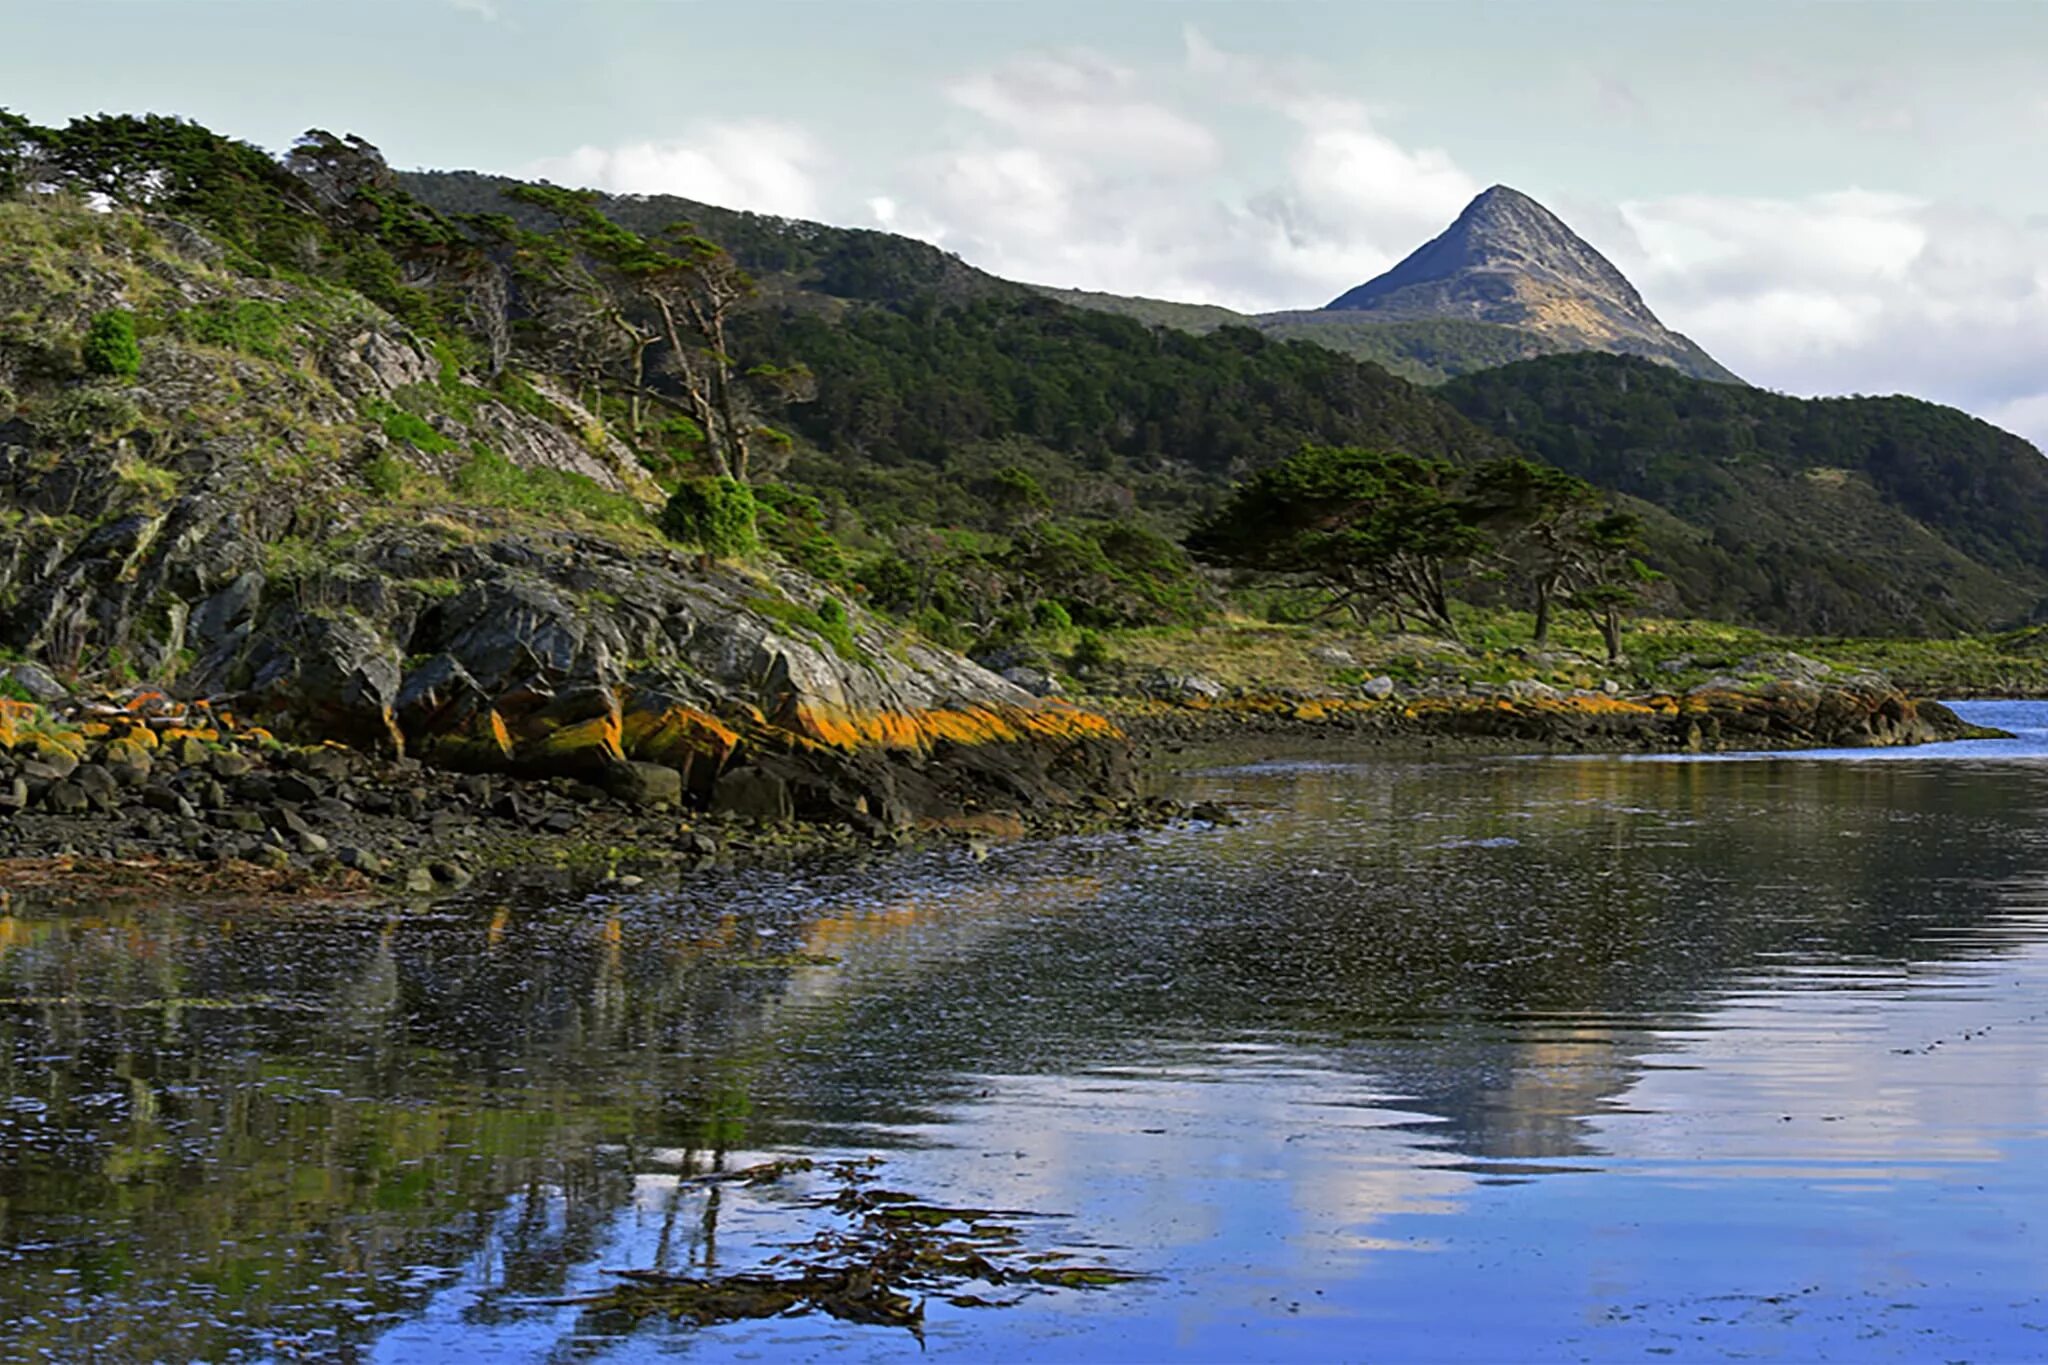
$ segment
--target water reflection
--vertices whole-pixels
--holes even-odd
[[[0,919],[0,1359],[517,1358],[648,1352],[900,1355],[916,1345],[834,1322],[768,1323],[595,1341],[579,1312],[534,1301],[599,1286],[604,1266],[738,1267],[802,1229],[770,1202],[679,1183],[677,1175],[774,1151],[884,1152],[907,1184],[957,1203],[1073,1213],[1062,1234],[1162,1272],[1160,1285],[979,1312],[933,1308],[931,1349],[1042,1356],[1345,1354],[1368,1326],[1393,1357],[1764,1348],[1799,1357],[1855,1339],[1847,1323],[1910,1279],[1915,1310],[1884,1309],[1896,1338],[2018,1354],[2042,1241],[2011,1214],[2036,1195],[2048,974],[2048,771],[1967,762],[1646,764],[1606,760],[1346,764],[1289,756],[1197,770],[1181,781],[1253,811],[1243,828],[1001,849],[984,864],[945,854],[619,893],[543,885],[425,915],[155,907]]]

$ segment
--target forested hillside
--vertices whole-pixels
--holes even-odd
[[[1789,629],[1850,633],[1980,628],[2026,617],[2048,587],[2048,461],[2023,440],[1955,409],[1904,397],[1803,400],[1756,389],[1691,379],[1648,361],[1597,354],[1545,357],[1461,378],[1438,391],[1461,412],[1551,464],[1664,509],[1701,533],[1692,541],[1670,530],[1658,540],[1659,555],[1683,567],[1673,579],[1686,604],[1702,613]]]

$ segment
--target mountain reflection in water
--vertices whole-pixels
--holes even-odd
[[[880,1155],[888,1183],[955,1205],[1063,1214],[1028,1235],[1160,1276],[1150,1283],[1028,1297],[1011,1309],[927,1305],[927,1350],[967,1357],[1504,1359],[1725,1355],[2030,1358],[2048,1354],[2040,1277],[2048,982],[2048,707],[1993,715],[2028,735],[2000,748],[1881,761],[1367,760],[1236,755],[1171,779],[1192,793],[1242,804],[1243,827],[999,848],[986,862],[935,852],[804,871],[696,876],[680,887],[574,891],[541,876],[514,894],[398,913],[145,907],[0,916],[0,1359],[421,1359],[916,1356],[908,1334],[822,1319],[616,1329],[546,1299],[603,1289],[606,1268],[737,1271],[812,1231],[792,1202],[679,1178],[777,1155]]]

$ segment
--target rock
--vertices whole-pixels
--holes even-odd
[[[232,780],[248,775],[256,766],[254,760],[244,754],[229,750],[222,750],[208,755],[207,766],[215,777],[225,780]]]
[[[335,849],[335,857],[340,866],[374,877],[382,875],[386,869],[384,861],[372,852],[355,846],[343,846]]]
[[[1203,675],[1162,672],[1152,675],[1143,685],[1146,695],[1161,700],[1182,703],[1211,703],[1224,700],[1228,695],[1228,689],[1221,683]]]
[[[294,835],[294,842],[300,853],[315,855],[327,852],[330,843],[325,837],[314,831],[307,830]]]
[[[26,809],[30,800],[29,786],[25,778],[17,776],[6,780],[0,780],[0,815],[9,815]]]
[[[1376,701],[1383,701],[1392,697],[1396,689],[1396,684],[1390,676],[1380,675],[1366,681],[1360,685],[1360,694],[1365,698]]]
[[[187,798],[167,786],[155,785],[145,789],[142,794],[143,804],[150,809],[187,818],[195,818],[197,814],[195,807]]]
[[[54,814],[83,814],[93,801],[86,794],[86,790],[68,778],[50,783],[48,792],[43,792],[43,808]]]
[[[93,808],[103,812],[111,812],[119,806],[121,791],[120,786],[105,766],[95,763],[88,763],[79,765],[69,780],[82,791]]]
[[[473,874],[459,863],[447,860],[435,860],[428,865],[428,870],[435,883],[452,889],[464,886],[473,880]]]
[[[1607,696],[1616,696],[1620,694],[1621,688],[1619,682],[1611,678],[1603,681],[1600,691]]]
[[[1358,666],[1358,660],[1350,651],[1340,646],[1327,644],[1314,647],[1309,652],[1312,659],[1329,667],[1341,669],[1354,668]]]
[[[265,868],[275,871],[282,871],[291,868],[291,856],[284,848],[269,844],[262,844],[249,851],[247,860]]]
[[[756,767],[743,766],[729,771],[718,780],[713,792],[712,809],[717,812],[760,821],[779,821],[794,818],[794,803],[787,782]]]
[[[38,751],[38,757],[23,760],[21,767],[22,774],[32,781],[52,782],[69,776],[79,767],[79,760],[68,753],[53,748]]]
[[[296,750],[287,756],[287,766],[299,774],[326,783],[337,783],[347,780],[355,769],[357,761],[354,755],[344,749],[322,746]]]
[[[682,775],[677,769],[658,764],[641,762],[623,762],[605,769],[601,776],[601,784],[610,795],[628,805],[642,808],[663,804],[680,805],[683,796]]]
[[[284,773],[271,780],[271,787],[275,799],[300,804],[307,804],[321,799],[326,794],[326,787],[318,778],[298,773]]]
[[[403,883],[404,890],[409,893],[420,894],[431,893],[437,888],[432,871],[422,865],[410,869],[406,872]]]
[[[64,701],[70,696],[69,690],[46,670],[33,662],[0,665],[0,680],[10,680],[33,701],[46,704]]]
[[[537,827],[544,832],[557,835],[565,835],[574,831],[580,823],[580,818],[574,811],[561,810],[548,813],[539,820]]]
[[[1063,690],[1057,679],[1048,673],[1026,665],[1018,664],[1002,670],[1000,676],[1034,696],[1043,697],[1058,695]]]
[[[216,827],[246,834],[260,834],[269,827],[260,811],[247,808],[235,808],[215,812],[211,819]]]

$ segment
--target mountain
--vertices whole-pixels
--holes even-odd
[[[1556,341],[1562,349],[1641,355],[1699,378],[1740,382],[1690,340],[1664,327],[1620,271],[1541,204],[1513,189],[1498,184],[1475,198],[1444,233],[1422,246],[1386,273],[1337,297],[1322,311],[1326,314],[1368,315],[1379,320],[1457,319],[1513,327]]]
[[[1386,273],[1341,295],[1324,308],[1245,315],[1212,305],[1184,304],[1131,296],[1043,287],[1039,291],[1066,303],[1200,334],[1224,325],[1246,325],[1278,339],[1308,341],[1378,365],[1416,383],[1437,384],[1460,375],[1545,355],[1589,351],[1639,355],[1697,378],[1734,383],[1742,382],[1687,338],[1664,327],[1619,270],[1534,199],[1504,186],[1495,186],[1474,199],[1448,229]]]
[[[1702,381],[1637,357],[1588,353],[1547,357],[1461,377],[1435,391],[1463,414],[1550,464],[1659,509],[1651,543],[1681,602],[1693,613],[1807,634],[1938,634],[2012,624],[2040,611],[2048,591],[2048,461],[2025,440],[1952,408],[1905,397],[1800,399],[1739,385]]]
[[[763,282],[761,301],[739,324],[747,355],[778,365],[805,363],[817,377],[817,397],[782,416],[795,441],[780,477],[824,500],[834,532],[855,545],[950,526],[1008,545],[1018,472],[1048,499],[1057,533],[1022,579],[1012,550],[952,551],[946,573],[1010,590],[1029,583],[1105,624],[1174,618],[1192,608],[1182,569],[1162,567],[1174,536],[1236,477],[1306,441],[1394,446],[1468,463],[1520,449],[1612,490],[1647,521],[1653,562],[1670,576],[1665,592],[1687,612],[1803,633],[1941,634],[2024,621],[2048,593],[2048,465],[2025,442],[1954,410],[1906,399],[1800,400],[1689,376],[1665,358],[1566,352],[1568,334],[1463,317],[1393,317],[1419,297],[1388,273],[1366,306],[1250,318],[1222,309],[1015,286],[912,239],[727,211],[678,199],[605,196],[598,203],[615,220],[651,233],[684,219],[723,237]],[[1525,197],[1496,190],[1461,217],[1467,250],[1442,290],[1475,289],[1516,250],[1554,298],[1571,278],[1610,334],[1654,338],[1655,319],[1614,269]],[[504,181],[469,175],[407,176],[407,186],[442,210],[508,212]],[[1424,249],[1408,277],[1419,280],[1453,256]],[[948,598],[955,618],[987,617],[990,608]],[[881,603],[917,606],[890,587],[868,585]],[[1418,389],[1387,370],[1442,383]],[[1356,364],[1327,341],[1375,360]]]

